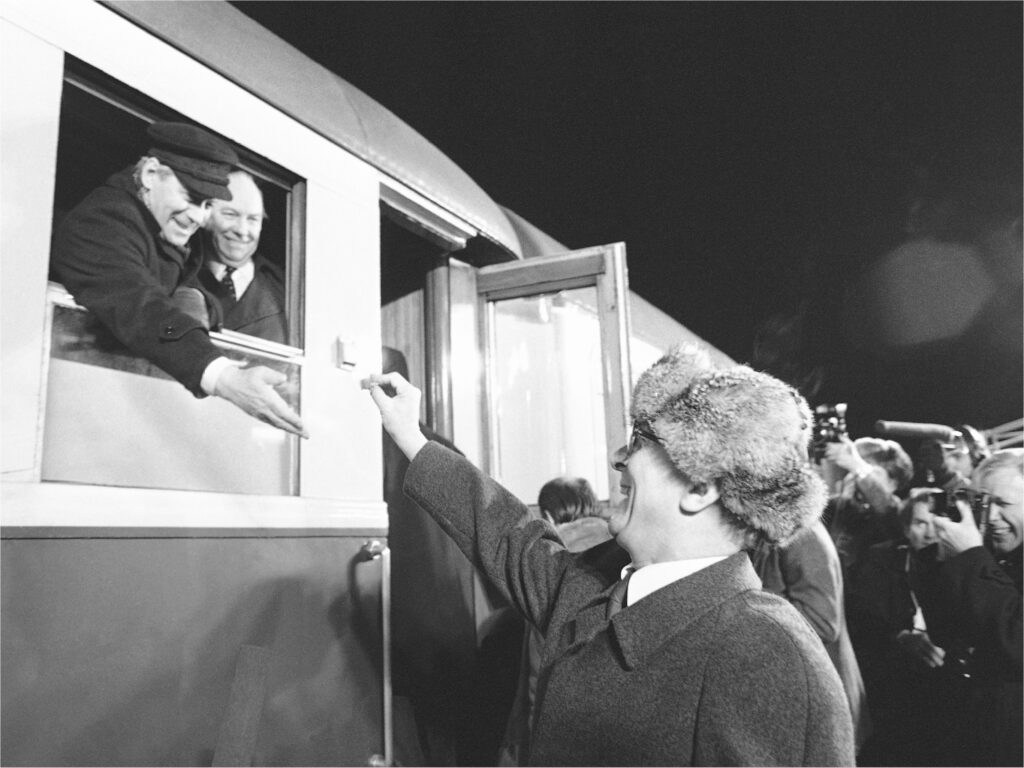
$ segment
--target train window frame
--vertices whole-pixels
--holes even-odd
[[[367,368],[374,369],[380,342],[377,292],[380,168],[306,122],[304,109],[289,110],[272,86],[218,66],[194,46],[189,27],[159,13],[167,35],[135,14],[126,16],[101,3],[69,3],[56,15],[32,3],[4,6],[0,52],[8,69],[23,75],[4,79],[4,123],[16,150],[0,166],[5,188],[21,190],[3,210],[4,336],[3,353],[3,472],[0,525],[61,536],[68,530],[113,529],[120,535],[193,535],[192,529],[217,536],[219,529],[245,535],[294,529],[308,536],[341,530],[379,537],[387,534],[386,508],[381,498],[383,467],[365,457],[381,444],[380,424],[357,381]],[[301,279],[305,309],[292,309],[303,316],[301,414],[313,437],[297,441],[299,494],[292,497],[97,485],[92,483],[43,481],[41,474],[48,411],[50,328],[46,306],[61,102],[67,58],[74,57],[208,129],[272,161],[301,179],[291,200],[304,224],[304,247],[293,251],[292,268]],[[249,433],[267,428],[224,399],[207,397],[199,403],[177,382],[164,381],[175,399],[190,398],[184,409],[200,415],[227,407],[244,420]],[[132,426],[120,402],[113,410],[119,424]],[[203,17],[184,10],[189,24]],[[193,429],[191,443],[207,439]]]
[[[55,229],[64,214],[119,168],[130,166],[140,155],[137,140],[139,126],[159,120],[196,123],[180,113],[85,62],[66,53],[62,75],[51,226]],[[230,359],[252,359],[273,366],[286,366],[291,381],[289,403],[297,409],[301,398],[305,309],[304,302],[306,180],[240,144],[222,136],[239,154],[239,167],[252,174],[263,192],[266,207],[281,221],[272,246],[280,256],[275,260],[285,273],[285,309],[288,326],[287,344],[228,329],[210,331],[211,340]],[[251,491],[244,490],[244,479],[178,485],[161,478],[157,461],[129,471],[123,468],[83,472],[74,429],[61,428],[49,397],[43,415],[44,428],[36,472],[43,483],[76,483],[141,490],[156,489],[234,494],[253,493],[284,498],[301,497],[301,470],[298,438],[275,435],[281,447],[268,450],[265,438],[256,453],[269,468],[268,481]],[[50,391],[55,345],[50,330],[56,331],[55,316],[58,311],[85,313],[61,284],[51,282],[47,292],[46,357],[48,361],[46,391]],[[131,372],[153,380],[166,379],[167,375],[125,350],[126,367],[110,364],[110,350],[97,349],[95,354],[82,356],[79,362]],[[103,135],[98,157],[85,157],[79,132],[88,138]],[[231,463],[219,453],[212,458],[226,468]],[[229,435],[239,431],[228,414]],[[91,335],[85,334],[80,342],[87,345]],[[59,446],[52,443],[55,435],[61,435]],[[234,418],[249,419],[239,412]],[[123,125],[123,134],[113,132]],[[197,123],[217,136],[210,127]],[[86,425],[90,416],[82,415]]]

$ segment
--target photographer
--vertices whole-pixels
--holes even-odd
[[[950,439],[929,438],[922,441],[919,448],[917,465],[918,475],[914,484],[940,488],[947,490],[970,487],[970,479],[974,469],[990,452],[983,434],[973,427],[964,424],[957,427]]]
[[[936,516],[935,527],[941,550],[935,585],[937,595],[943,598],[942,612],[956,641],[967,644],[970,656],[966,671],[966,700],[960,722],[963,750],[960,765],[1021,765],[1024,760],[1021,723],[1024,718],[1024,689],[1022,685],[1022,543],[1024,539],[1024,449],[1008,449],[995,452],[978,466],[972,476],[972,485],[980,492],[990,494],[986,531],[980,531],[969,505],[958,500],[959,520]],[[929,617],[929,605],[924,605],[925,616]]]
[[[913,465],[908,455],[899,444],[891,440],[863,437],[852,442],[846,434],[840,434],[837,442],[829,442],[824,449],[824,458],[833,464],[843,475],[823,514],[823,520],[836,546],[843,568],[844,580],[848,581],[859,566],[868,547],[901,535],[897,512],[900,505],[900,496],[908,487],[913,474]]]
[[[958,747],[951,739],[952,725],[960,716],[958,703],[962,686],[957,672],[946,666],[946,649],[933,642],[917,596],[923,568],[934,568],[937,539],[934,512],[938,498],[945,502],[945,495],[933,488],[916,488],[901,506],[898,514],[904,536],[869,547],[855,579],[848,585],[846,612],[851,637],[867,691],[867,702],[876,728],[858,759],[867,765],[960,765],[952,756]]]

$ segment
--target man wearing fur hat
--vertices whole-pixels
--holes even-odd
[[[823,484],[807,464],[811,419],[806,403],[789,385],[743,366],[717,371],[702,350],[689,348],[671,351],[640,377],[632,402],[633,432],[629,442],[612,456],[625,498],[610,516],[609,529],[632,560],[619,581],[570,554],[549,522],[529,518],[523,504],[468,462],[424,438],[418,428],[419,391],[398,375],[372,376],[364,383],[380,410],[384,426],[411,461],[405,481],[405,492],[438,521],[462,550],[545,637],[528,763],[546,765],[854,765],[852,722],[842,685],[818,637],[787,601],[763,591],[745,551],[763,541],[784,541],[818,518],[825,500]],[[395,387],[390,398],[381,385]]]
[[[208,310],[196,279],[201,260],[189,250],[188,241],[207,219],[210,199],[231,200],[227,175],[239,161],[233,148],[202,129],[188,124],[156,122],[147,131],[151,146],[135,165],[115,174],[71,210],[55,232],[51,257],[52,275],[125,347],[164,370],[200,398],[210,394],[225,398],[252,416],[285,431],[306,436],[301,420],[273,387],[285,382],[285,375],[260,365],[243,369],[224,358],[208,336]]]

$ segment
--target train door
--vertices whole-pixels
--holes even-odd
[[[483,757],[470,756],[468,743],[479,728],[471,705],[477,642],[474,614],[474,576],[472,566],[441,529],[403,494],[401,487],[407,462],[392,441],[384,436],[384,494],[389,518],[388,543],[391,553],[391,639],[395,761],[402,765],[444,765],[481,764]],[[442,397],[434,397],[443,369],[447,304],[442,291],[451,253],[463,251],[471,234],[452,217],[406,188],[400,189],[385,182],[381,185],[380,252],[382,369],[398,371],[425,393],[421,422],[435,439],[450,440],[453,435]]]
[[[513,491],[523,502],[533,505],[544,482],[558,475],[578,475],[589,479],[603,505],[619,500],[618,484],[608,462],[608,453],[626,440],[630,388],[628,295],[624,244],[612,244],[556,255],[490,265],[473,265],[453,258],[435,275],[431,291],[436,305],[446,305],[444,332],[438,336],[445,348],[436,358],[435,410],[448,420],[456,443],[474,462]],[[477,646],[474,693],[486,687],[488,695],[477,703],[475,755],[486,759],[499,748],[514,695],[524,627],[520,618],[477,576],[472,594]]]
[[[617,500],[617,487],[608,463],[608,453],[626,440],[629,387],[628,342],[629,329],[625,253],[622,243],[558,255],[488,265],[468,232],[410,206],[408,198],[382,188],[381,249],[382,334],[385,368],[399,367],[424,394],[423,421],[435,438],[446,439],[530,504],[543,483],[555,475],[574,474],[588,478],[604,504]],[[385,439],[385,495],[389,502],[389,544],[393,552],[392,601],[396,745],[398,761],[425,764],[478,764],[495,758],[511,702],[522,629],[443,532],[401,494],[394,468],[402,462],[389,454]]]
[[[481,315],[486,405],[483,425],[488,471],[523,500],[532,501],[545,481],[560,475],[581,475],[592,483],[599,499],[607,503],[617,499],[617,474],[609,467],[609,453],[625,441],[628,428],[628,400],[630,392],[628,295],[624,244],[619,243],[553,256],[481,268],[477,274],[477,292]]]
[[[470,264],[465,254],[394,229],[382,223],[382,336],[385,345],[400,349],[408,365],[408,378],[424,392],[423,421],[438,433],[454,440],[461,451],[527,502],[535,499],[541,485],[554,476],[572,474],[588,478],[602,502],[617,501],[617,475],[608,462],[609,453],[624,442],[628,431],[628,405],[631,388],[629,349],[630,328],[625,246],[620,243],[549,256],[489,265]]]

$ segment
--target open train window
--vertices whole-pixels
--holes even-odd
[[[134,164],[146,149],[146,126],[156,120],[191,122],[176,112],[77,59],[68,56],[62,97],[55,188],[53,226],[57,226],[70,209],[114,173]],[[301,347],[301,252],[300,217],[293,215],[296,191],[301,194],[301,179],[244,147],[232,143],[239,156],[242,168],[253,175],[262,193],[266,217],[263,223],[258,252],[287,276],[286,311],[290,336],[284,341],[292,347]]]
[[[298,495],[298,451],[296,438],[255,421],[219,397],[199,401],[162,371],[122,347],[58,284],[52,282],[48,295],[50,349],[42,464],[43,480],[104,485],[276,495]],[[111,175],[134,165],[147,148],[146,126],[155,121],[193,122],[186,117],[80,61],[67,56],[62,95],[54,199],[54,227],[92,190],[102,185]],[[258,363],[286,373],[290,384],[282,394],[294,408],[300,409],[302,351],[302,234],[303,180],[244,147],[229,141],[238,153],[241,167],[252,174],[263,194],[265,214],[258,251],[285,275],[285,310],[289,334],[281,341],[229,330],[210,334],[224,356],[245,363]]]

